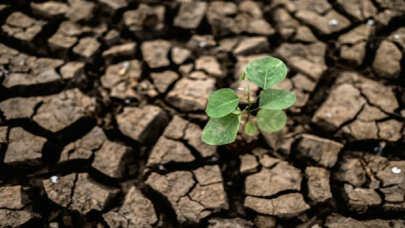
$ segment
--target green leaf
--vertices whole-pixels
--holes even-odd
[[[239,98],[234,90],[227,88],[223,89],[221,89],[215,92],[209,99],[207,107],[206,112],[211,118],[218,118],[223,117],[232,112],[233,112],[238,105],[239,101]]]
[[[257,117],[257,121],[258,127],[262,130],[266,132],[273,132],[281,130],[286,124],[287,117],[283,110],[274,110],[262,109],[258,112]]]
[[[244,128],[246,134],[249,136],[254,136],[257,132],[258,131],[256,126],[253,122],[249,121],[248,121],[245,126],[245,130]]]
[[[246,76],[246,72],[244,72],[240,78],[237,84],[238,86],[240,84],[242,80],[244,80]]]
[[[221,118],[211,118],[205,127],[202,134],[202,140],[206,143],[210,145],[222,145],[230,143],[234,141],[236,137],[238,131],[241,118],[241,115],[236,115],[231,113]]]
[[[246,73],[250,81],[251,81],[260,87],[266,89],[271,87],[279,83],[286,77],[287,73],[287,68],[285,64],[280,60],[276,58],[272,57],[262,57],[264,58],[257,59],[249,63],[246,68]]]
[[[296,101],[296,97],[295,93],[291,91],[287,91],[279,89],[267,89],[261,94],[259,104],[259,108],[275,110],[279,110],[288,108],[293,105]]]

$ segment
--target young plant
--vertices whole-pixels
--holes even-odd
[[[259,129],[266,132],[273,132],[281,130],[286,125],[287,116],[283,110],[293,105],[296,100],[295,92],[269,88],[281,82],[287,76],[287,67],[281,60],[271,57],[264,57],[253,61],[248,64],[245,71],[239,80],[238,85],[245,79],[246,85],[247,98],[240,98],[234,90],[226,88],[211,92],[206,110],[207,115],[211,118],[203,130],[202,139],[205,143],[212,145],[222,145],[231,143],[235,140],[240,124],[241,118],[246,118],[244,125],[244,130],[247,135],[252,136],[256,134]],[[263,89],[259,95],[255,99],[251,101],[250,96],[249,81]],[[248,105],[242,111],[238,106],[240,99],[248,100]],[[252,106],[260,97],[258,108],[252,110]],[[252,114],[257,111],[256,121],[252,120],[254,117]]]

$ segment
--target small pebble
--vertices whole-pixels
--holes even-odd
[[[401,173],[401,169],[397,167],[393,167],[392,170],[393,173],[397,174]]]
[[[5,78],[8,77],[8,72],[9,74],[8,70],[4,69],[0,69],[2,71],[3,75]]]
[[[337,26],[339,24],[338,20],[334,19],[333,19],[328,22],[330,26]]]
[[[368,27],[369,26],[373,26],[375,23],[373,19],[369,19],[367,22]]]
[[[164,165],[160,164],[159,166],[159,170],[164,171],[166,171],[166,167],[165,169]]]
[[[327,113],[327,117],[330,118],[332,118],[332,113],[328,112],[330,113]]]
[[[130,104],[130,99],[125,99],[125,101],[123,101],[127,104]]]
[[[211,157],[213,158],[208,159],[209,162],[215,162],[219,160],[219,158],[215,156]]]
[[[376,154],[380,156],[382,153],[384,149],[384,147],[378,146],[374,148],[374,150],[376,153]]]
[[[57,183],[59,182],[59,177],[57,176],[53,176],[50,178],[52,182],[56,184]]]
[[[396,39],[400,39],[400,35],[398,34],[394,34],[393,38],[394,37]]]
[[[120,74],[118,75],[122,75],[121,76],[126,74],[129,68],[129,64],[130,65],[128,61],[126,61],[121,64],[121,68],[118,73]]]
[[[202,48],[206,47],[206,42],[205,41],[201,41],[199,44],[200,47]]]

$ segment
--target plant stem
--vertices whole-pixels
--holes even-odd
[[[247,108],[248,110],[248,114],[249,112],[248,116],[250,116],[250,113],[259,109],[261,108],[253,109],[255,110],[250,110],[250,108],[262,94],[264,92],[262,91],[251,103],[249,100],[249,104]],[[246,111],[246,108],[245,109]]]
[[[263,91],[261,91],[261,93],[253,100],[252,104],[254,104],[261,95],[262,95]]]
[[[248,108],[247,106],[248,112],[247,110],[248,114],[248,115],[243,127],[244,129],[246,125],[250,118],[250,108],[252,104],[252,102],[250,100],[250,93],[249,82],[248,78],[246,78],[246,82],[247,86],[248,97],[247,99],[249,103]]]
[[[250,94],[249,81],[250,80],[246,79],[247,89],[248,95],[247,99],[250,104]]]

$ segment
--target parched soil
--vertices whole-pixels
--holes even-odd
[[[366,228],[405,228],[405,0],[284,0],[246,1],[70,0],[4,0],[0,6],[0,227],[52,227],[172,228],[183,227],[214,228],[341,228],[345,227]],[[236,83],[250,61],[269,54],[285,61],[289,69],[288,78],[275,87],[296,92],[297,102],[288,111],[288,125],[278,133],[261,132],[251,138],[240,131],[235,143],[225,146],[210,146],[201,141],[202,130],[208,119],[204,112],[210,92],[227,86],[236,89]],[[260,91],[256,85],[250,84],[252,100]],[[237,90],[241,96],[248,96],[241,90]]]

